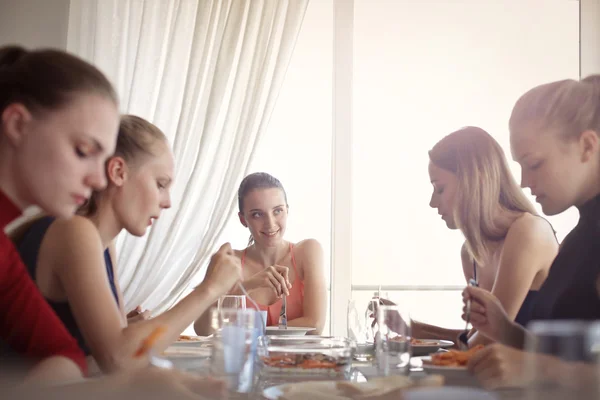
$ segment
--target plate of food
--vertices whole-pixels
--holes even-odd
[[[269,336],[258,339],[264,343],[262,347],[266,347],[266,352],[260,355],[261,373],[268,375],[291,375],[336,377],[345,376],[351,367],[353,349],[352,344],[347,338],[314,336]]]
[[[180,335],[176,341],[171,344],[171,346],[182,347],[198,346],[201,347],[210,346],[211,341],[209,337],[194,336],[188,335]]]
[[[415,379],[403,376],[392,376],[375,378],[365,382],[335,381],[310,381],[270,387],[263,391],[263,397],[269,400],[294,400],[299,399],[324,400],[365,399],[383,396],[394,393],[403,394],[403,400],[418,400],[410,395],[412,389],[426,390],[428,388],[436,388],[444,385],[444,378],[438,375],[431,375],[420,379]]]
[[[441,349],[445,349],[450,348],[454,346],[454,342],[446,340],[420,339],[412,338],[411,341],[412,352],[413,356],[422,356],[437,352]]]
[[[435,353],[430,356],[416,357],[422,361],[422,367],[426,372],[436,374],[441,374],[448,378],[466,378],[471,377],[467,369],[468,362],[475,353],[483,348],[481,344],[466,351],[452,350],[445,352]]]
[[[315,330],[315,328],[301,327],[287,327],[287,329],[281,329],[277,326],[266,326],[266,335],[291,336],[302,336],[307,334],[307,333]]]

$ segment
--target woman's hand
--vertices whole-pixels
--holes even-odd
[[[149,320],[151,317],[151,311],[149,310],[144,310],[143,312],[141,306],[137,306],[134,310],[130,311],[126,316],[128,324],[129,325],[133,323],[145,320]]]
[[[507,315],[499,300],[489,292],[480,288],[469,286],[463,292],[463,301],[464,305],[463,310],[462,319],[467,321],[467,304],[470,300],[470,312],[469,321],[476,330],[490,339],[505,343],[510,343],[513,336],[514,336],[515,324]]]
[[[216,295],[220,296],[230,291],[235,284],[241,279],[241,263],[239,258],[235,256],[233,251],[229,243],[225,243],[221,247],[211,258],[203,284],[205,284],[214,289]]]
[[[393,331],[398,333],[401,332],[402,328],[407,325],[398,312],[389,312],[386,317],[385,324]],[[377,323],[377,314],[379,305],[388,306],[392,306],[397,305],[390,300],[382,298],[373,297],[371,303],[369,304],[369,308],[372,312],[369,317],[374,318],[371,327],[373,328]],[[378,302],[375,300],[379,300]]]
[[[244,282],[244,286],[249,290],[253,290],[261,288],[271,288],[277,297],[282,297],[282,294],[289,295],[289,290],[292,286],[289,280],[289,268],[284,266],[276,265],[267,268],[256,274]]]
[[[469,361],[467,366],[469,371],[478,379],[484,388],[491,390],[506,387],[521,387],[528,383],[533,375],[526,370],[526,365],[525,361],[526,357],[537,357],[537,354],[528,354],[523,351],[499,344],[493,344],[482,349],[475,353]]]

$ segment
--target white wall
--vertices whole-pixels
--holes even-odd
[[[600,0],[580,0],[580,16],[581,20],[580,37],[580,44],[581,48],[580,59],[580,69],[582,77],[596,73],[600,73]]]
[[[28,48],[49,47],[66,49],[69,9],[70,0],[0,0],[0,46],[11,44],[18,44]]]

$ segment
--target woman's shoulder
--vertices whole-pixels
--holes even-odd
[[[504,244],[504,248],[533,248],[558,249],[558,242],[553,229],[549,222],[542,217],[528,213],[524,213],[517,218],[510,226],[507,233]]]
[[[311,254],[317,252],[322,252],[323,250],[322,246],[319,241],[313,238],[308,238],[293,244],[294,250],[301,252],[305,254]]]
[[[293,255],[297,261],[301,265],[309,265],[313,266],[318,263],[323,263],[323,249],[321,244],[315,239],[309,238],[311,239],[306,239],[293,244]]]
[[[244,255],[247,250],[247,248],[243,249],[233,249],[234,255],[239,258],[241,259]]]
[[[507,239],[509,236],[530,238],[537,237],[542,240],[546,240],[550,239],[554,242],[556,242],[553,229],[549,221],[540,216],[531,214],[527,212],[516,218],[509,228],[507,234]]]
[[[85,217],[79,216],[74,216],[67,219],[55,219],[49,227],[46,234],[52,241],[54,245],[73,247],[72,245],[86,247],[96,247],[101,241],[100,235],[97,228],[92,221]]]

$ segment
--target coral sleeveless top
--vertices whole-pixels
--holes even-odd
[[[301,279],[297,269],[296,262],[293,251],[293,244],[290,242],[290,252],[293,266],[295,273],[295,279],[287,297],[287,319],[290,321],[303,316],[304,284]],[[282,304],[282,299],[280,299],[271,305],[267,306],[257,303],[261,311],[267,311],[267,326],[274,326],[278,325],[279,316]],[[243,270],[247,249],[245,249],[241,258],[241,265]],[[253,307],[251,302],[247,302],[247,307]]]

